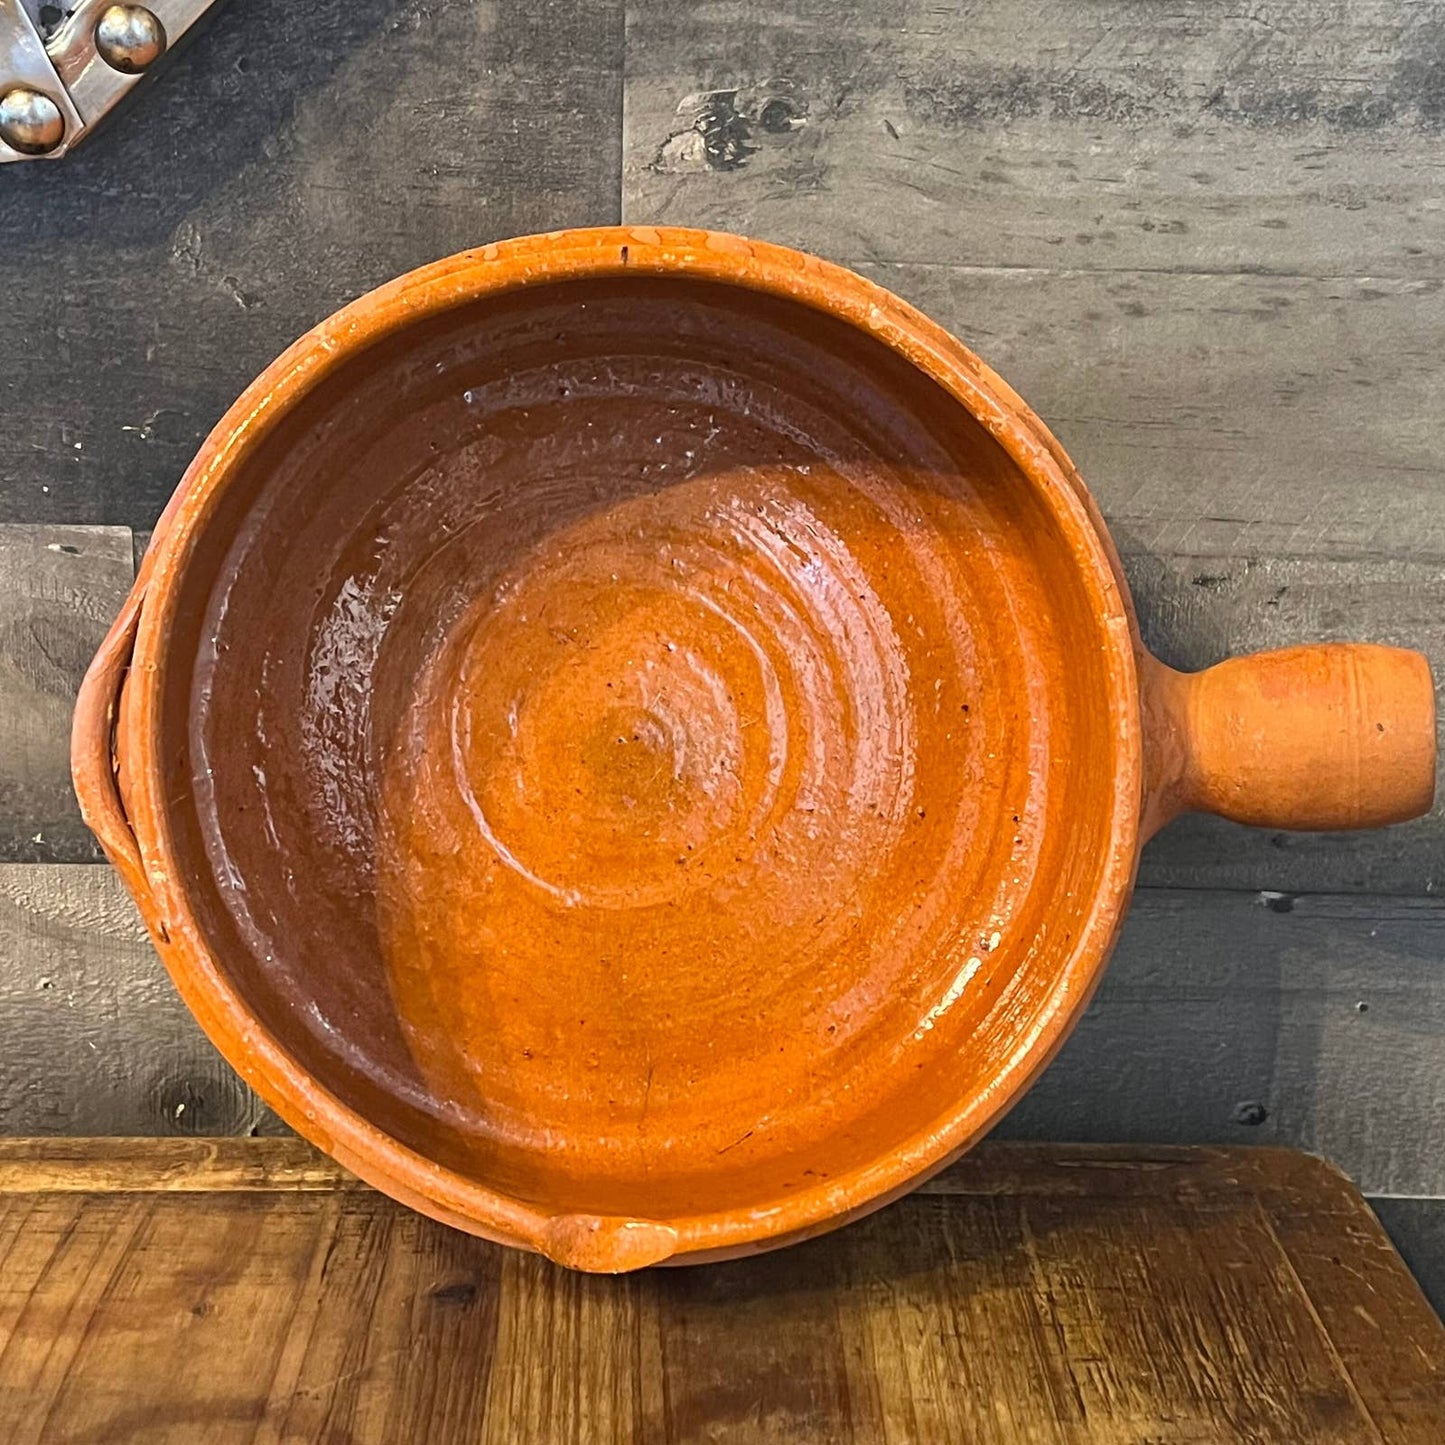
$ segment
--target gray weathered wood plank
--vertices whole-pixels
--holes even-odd
[[[1022,0],[958,8],[914,0],[789,0],[784,6],[733,0],[699,9],[655,0],[629,0],[624,216],[749,231],[854,260],[967,261],[1015,266],[1439,277],[1445,214],[1438,205],[1445,104],[1445,19],[1437,6],[1381,0],[1274,0],[1263,7],[1163,7],[1112,0],[1074,6]]]
[[[1285,900],[1225,892],[1142,890],[1104,984],[1072,1040],[1003,1126],[1009,1136],[1056,1139],[1294,1144],[1325,1154],[1370,1191],[1421,1194],[1445,1187],[1445,901],[1338,896]],[[105,867],[0,866],[0,1134],[235,1133],[259,1122],[259,1108],[194,1028],[147,944],[121,886]]]
[[[0,864],[0,1134],[236,1134],[275,1125],[274,1119],[218,1055],[185,1009],[148,941],[129,898],[108,865]]]
[[[133,578],[132,539],[127,528],[0,525],[0,861],[94,862],[103,855],[80,818],[70,783],[68,752],[70,716],[76,692],[87,665],[128,592]]]
[[[248,0],[223,6],[184,52],[62,164],[8,166],[0,194],[0,332],[11,360],[0,386],[0,520],[151,524],[208,429],[243,386],[294,337],[344,301],[422,262],[509,234],[618,219],[622,0],[543,0],[523,6],[482,0]]]

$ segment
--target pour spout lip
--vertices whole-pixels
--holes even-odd
[[[633,1271],[664,1262],[677,1251],[678,1232],[671,1226],[658,1222],[626,1217],[572,1213],[552,1217],[542,1230],[536,1244],[541,1253],[559,1265],[584,1272],[613,1274]]]

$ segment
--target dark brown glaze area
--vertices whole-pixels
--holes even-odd
[[[186,570],[175,657],[195,657],[189,688],[170,681],[165,729],[181,855],[199,865],[187,884],[215,953],[266,1028],[325,1086],[400,1141],[490,1186],[551,1208],[663,1218],[770,1202],[878,1158],[996,1077],[1048,999],[1104,865],[1115,763],[1099,624],[1053,518],[997,444],[951,398],[864,334],[789,302],[704,283],[622,278],[563,284],[474,305],[359,356],[300,405],[226,493],[231,515]]]

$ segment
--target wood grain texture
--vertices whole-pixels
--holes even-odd
[[[1438,1314],[1445,1316],[1445,1198],[1405,1197],[1378,1197],[1369,1201],[1395,1246]]]
[[[1437,277],[1445,219],[1435,205],[1439,134],[1445,122],[1445,24],[1436,7],[1365,0],[1350,5],[1281,0],[1262,8],[1179,8],[1172,12],[1123,0],[1068,6],[1021,0],[957,10],[918,0],[791,0],[783,6],[732,0],[698,11],[656,0],[630,0],[628,22],[624,215],[631,221],[705,224],[763,235],[848,258],[1066,268]]]
[[[56,1189],[56,1160],[47,1156],[25,1188],[23,1144],[8,1145],[0,1211],[0,1421],[15,1440],[274,1441],[789,1441],[1266,1442],[1401,1445],[1436,1441],[1445,1415],[1445,1333],[1349,1183],[1317,1161],[1272,1150],[1147,1150],[986,1145],[932,1188],[840,1233],[773,1256],[613,1279],[574,1275],[431,1224],[362,1187],[316,1190],[299,1147],[228,1140],[211,1146],[223,1187],[179,1194],[163,1182],[188,1143],[155,1140],[149,1167],[137,1142],[77,1141],[71,1148],[95,1190]]]
[[[0,865],[0,1126],[0,1134],[233,1134],[275,1126],[275,1121],[212,1048],[181,1003],[147,939],[129,897],[107,865]]]
[[[221,1192],[232,1190],[333,1190],[366,1187],[337,1163],[295,1135],[277,1138],[22,1137],[0,1138],[0,1193]]]
[[[96,861],[103,855],[81,820],[70,783],[68,753],[70,712],[84,671],[129,590],[133,576],[131,536],[126,528],[0,526],[0,861]]]
[[[427,260],[510,234],[617,219],[622,13],[620,0],[483,0],[317,0],[300,9],[284,0],[225,5],[155,80],[61,164],[9,166],[0,198],[0,334],[24,365],[7,368],[0,426],[0,520],[151,524],[206,432],[248,381],[295,336],[353,296]]]

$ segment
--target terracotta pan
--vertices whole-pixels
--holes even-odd
[[[781,247],[705,232],[635,228],[564,232],[485,247],[421,269],[349,305],[297,342],[249,388],[207,439],[162,519],[126,607],[90,668],[76,714],[72,763],[83,812],[130,888],[182,996],[230,1063],[293,1127],[378,1187],[446,1223],[592,1271],[721,1257],[818,1234],[907,1190],[980,1138],[1045,1066],[1090,998],[1118,930],[1143,840],[1181,809],[1204,809],[1270,828],[1371,827],[1425,812],[1434,788],[1433,687],[1422,656],[1367,644],[1291,648],[1182,676],[1144,652],[1104,524],[1070,460],[1024,403],[966,348],[900,300],[848,271]]]

